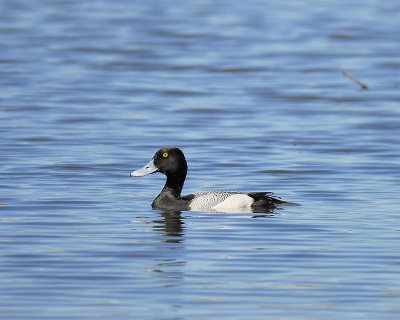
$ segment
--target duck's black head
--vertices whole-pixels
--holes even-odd
[[[156,170],[166,175],[167,177],[172,176],[182,176],[186,177],[188,166],[187,168],[187,163],[185,157],[183,153],[179,148],[173,147],[167,147],[161,149],[156,152],[152,160],[153,160],[154,166],[159,170]]]
[[[179,148],[173,147],[167,147],[161,149],[157,151],[150,162],[142,168],[132,172],[129,176],[135,177],[144,176],[156,172],[160,172],[167,176],[166,187],[172,190],[179,195],[182,189],[186,177],[188,166],[185,157],[183,153]]]

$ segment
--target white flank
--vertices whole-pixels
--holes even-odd
[[[212,209],[222,213],[244,213],[251,212],[251,206],[254,202],[254,199],[245,194],[234,194],[225,199],[224,201],[212,207]]]

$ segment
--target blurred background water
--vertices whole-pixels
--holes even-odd
[[[9,319],[398,319],[400,310],[399,181],[400,104],[399,78],[400,62],[400,4],[395,1],[239,1],[147,1],[3,0],[0,4],[0,151],[0,318]],[[285,200],[301,204],[268,215],[230,214],[207,214],[199,212],[159,212],[149,205],[165,183],[162,174],[135,179],[128,174],[148,162],[158,148],[171,145],[182,147],[190,164],[184,194],[203,190],[271,191]],[[367,91],[340,73],[344,70],[367,85]]]

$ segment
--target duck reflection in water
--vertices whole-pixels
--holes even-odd
[[[185,235],[184,220],[186,218],[183,218],[180,211],[162,211],[158,214],[160,214],[161,219],[153,220],[154,224],[153,228],[155,231],[162,232],[164,236],[166,236],[169,238],[164,242],[180,243],[183,239],[181,238]],[[251,218],[267,218],[276,216],[278,214],[272,210],[268,213],[256,213],[253,215],[245,216]],[[244,217],[241,213],[240,217]]]
[[[153,229],[157,231],[162,231],[165,236],[169,237],[165,242],[173,242],[178,243],[182,241],[182,237],[184,234],[184,224],[182,216],[180,211],[164,211],[160,212],[161,219],[154,220],[154,225]]]

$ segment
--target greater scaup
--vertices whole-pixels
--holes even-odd
[[[158,172],[163,173],[167,178],[165,185],[161,192],[152,203],[152,208],[163,210],[196,211],[219,212],[270,212],[279,205],[288,203],[270,195],[272,193],[260,192],[251,192],[247,193],[241,192],[213,191],[207,191],[199,192],[181,197],[181,193],[186,176],[188,167],[184,154],[179,148],[173,147],[166,147],[157,151],[151,161],[141,169],[134,171],[129,175],[132,177],[139,177]]]

